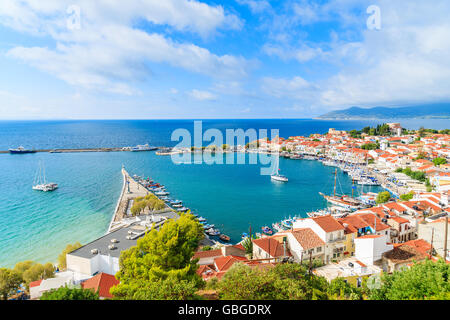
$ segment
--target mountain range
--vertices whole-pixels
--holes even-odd
[[[450,103],[441,103],[437,104],[430,104],[417,106],[399,107],[376,107],[370,108],[352,107],[342,110],[331,111],[316,118],[316,119],[329,120],[357,120],[380,119],[450,119]]]

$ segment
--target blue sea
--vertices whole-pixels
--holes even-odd
[[[258,232],[261,227],[294,215],[304,215],[309,211],[322,208],[325,204],[318,192],[331,193],[333,188],[334,169],[315,161],[280,159],[280,171],[290,178],[287,184],[273,183],[268,176],[260,175],[260,169],[268,165],[250,164],[248,160],[243,164],[228,165],[225,158],[222,164],[175,164],[170,157],[158,156],[153,152],[90,152],[86,153],[41,153],[20,155],[0,154],[0,267],[11,267],[19,261],[30,260],[41,262],[56,262],[58,255],[68,243],[92,241],[106,232],[122,186],[121,165],[125,166],[129,173],[149,177],[165,186],[173,199],[182,199],[185,205],[214,224],[234,242],[240,241],[241,232],[248,232],[249,227]],[[124,120],[120,121],[0,121],[0,151],[21,145],[28,148],[44,149],[65,148],[120,147],[147,143],[157,146],[169,146],[178,143],[170,140],[171,134],[177,128],[193,129],[193,120]],[[368,125],[376,125],[381,121],[327,121],[303,119],[295,120],[275,120],[203,120],[203,129],[216,128],[222,131],[226,129],[278,129],[282,137],[327,132],[330,127],[340,130],[360,129]],[[59,184],[60,188],[50,193],[37,192],[30,189],[41,159],[45,165],[48,180]],[[402,126],[412,129],[422,126],[439,129],[448,128],[447,120],[402,120]],[[338,191],[351,194],[351,182],[347,175],[339,173]],[[236,157],[235,154],[221,154],[216,157]],[[380,191],[377,187],[363,191]]]

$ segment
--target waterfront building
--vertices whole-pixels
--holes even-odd
[[[364,279],[369,277],[373,275],[377,275],[381,274],[382,270],[380,267],[373,265],[368,265],[358,259],[354,257],[350,257],[342,260],[337,263],[333,263],[314,269],[313,272],[315,275],[324,277],[329,283],[334,279],[338,278],[343,278],[347,282],[352,285],[356,287],[361,287]]]
[[[401,270],[408,267],[414,263],[420,262],[425,260],[431,257],[431,244],[421,239],[418,239],[399,244],[394,244],[394,249],[383,254],[382,259],[382,268],[384,272],[392,273],[392,272]]]
[[[261,238],[252,240],[253,244],[253,260],[265,259],[261,262],[281,262],[283,258],[291,255],[287,246],[287,241],[283,241],[281,242],[272,237],[265,237]],[[268,258],[270,260],[264,260]]]
[[[51,290],[66,286],[72,287],[74,286],[74,282],[73,278],[70,274],[66,273],[59,274],[57,273],[54,278],[50,278],[36,281],[30,283],[30,299],[35,300],[39,299],[42,295],[42,294]]]
[[[119,270],[119,258],[122,251],[136,245],[138,239],[145,235],[146,228],[138,224],[133,224],[129,226],[121,228],[105,235],[71,252],[66,255],[67,270],[76,274],[81,278],[87,279],[99,273],[116,274]]]
[[[285,233],[287,237],[287,242],[288,242],[290,251],[293,257],[295,262],[299,263],[304,262],[310,260],[317,260],[323,263],[325,260],[325,251],[326,243],[310,228],[297,228],[299,229],[294,229]]]
[[[445,244],[445,226],[446,222],[445,217],[441,217],[433,222],[424,221],[418,225],[418,237],[423,240],[431,244],[433,244],[433,248],[437,254],[441,257],[445,256],[444,250]],[[447,235],[447,252],[446,259],[450,262],[450,236]],[[450,209],[445,213],[450,215]],[[447,226],[448,230],[450,229],[450,226]]]
[[[324,262],[328,263],[332,260],[338,260],[344,258],[345,244],[346,238],[344,232],[345,228],[333,217],[329,215],[314,218],[298,219],[293,223],[293,229],[309,228],[313,230],[325,244],[325,249]]]
[[[344,232],[345,238],[345,242],[344,240],[345,246],[344,257],[347,257],[354,256],[355,247],[354,243],[354,239],[358,236],[358,229],[353,226],[353,225],[348,223],[343,220],[343,218],[339,218],[338,220],[343,226],[345,228]]]
[[[365,264],[371,266],[375,264],[380,265],[383,254],[386,252],[393,250],[393,245],[387,243],[388,237],[384,235],[372,234],[374,235],[367,235],[359,237],[355,239],[355,258],[361,261]]]

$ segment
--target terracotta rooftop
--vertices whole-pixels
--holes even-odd
[[[198,258],[200,259],[203,258],[215,257],[222,256],[222,252],[221,249],[214,249],[216,250],[198,251],[194,253],[193,259]]]
[[[231,255],[229,256],[223,257],[219,257],[214,260],[214,263],[218,272],[223,272],[228,270],[234,263],[239,262],[247,262],[248,260],[247,258],[243,257],[235,256]]]
[[[96,292],[98,292],[100,297],[109,298],[114,297],[110,293],[110,288],[114,286],[119,284],[119,281],[113,275],[105,273],[100,273],[95,276],[85,281],[81,284],[83,289],[92,289]]]
[[[331,232],[340,230],[344,230],[344,228],[335,218],[330,215],[325,215],[327,216],[323,216],[312,218],[311,219],[315,222],[326,232]]]
[[[37,280],[37,281],[30,282],[29,286],[30,288],[33,287],[40,286],[40,285],[42,281],[42,278],[41,280]]]
[[[401,262],[409,262],[415,260],[422,260],[426,258],[426,254],[423,254],[414,247],[413,247],[406,245],[401,245],[403,246],[398,246],[394,248],[394,249],[383,254],[384,257],[388,259],[398,263]]]
[[[273,238],[265,237],[266,238],[262,238],[253,240],[253,243],[266,252],[270,254],[271,257],[280,257],[284,256],[284,249],[283,244]],[[288,250],[286,248],[286,254],[288,254]]]
[[[295,239],[297,240],[304,250],[307,250],[325,245],[325,243],[312,229],[308,228],[301,228],[299,229],[295,229],[291,232]]]

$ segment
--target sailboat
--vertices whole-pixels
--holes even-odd
[[[275,166],[273,173],[272,171],[271,179],[277,181],[284,182],[288,182],[288,178],[286,176],[279,174],[280,169],[279,168],[279,154],[277,155],[276,168]]]
[[[342,207],[349,210],[356,210],[360,208],[361,202],[357,200],[352,197],[349,197],[345,195],[339,196],[336,195],[336,188],[337,172],[337,168],[335,171],[334,188],[333,195],[331,196],[326,195],[320,192],[318,193],[321,195],[326,199],[326,201],[336,206]]]
[[[47,183],[45,173],[45,168],[42,162],[40,162],[38,171],[36,173],[34,181],[32,188],[34,190],[47,192],[49,191],[53,191],[58,188],[58,184],[54,183]]]

